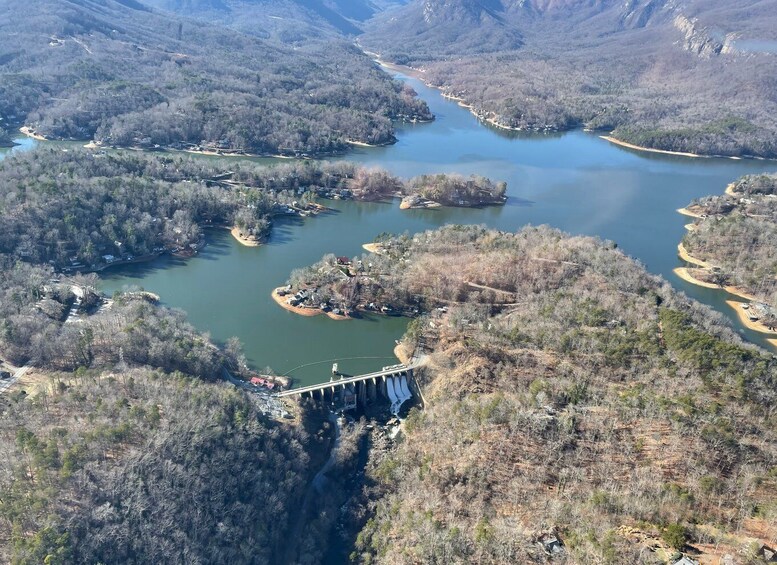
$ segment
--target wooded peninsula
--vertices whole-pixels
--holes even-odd
[[[11,156],[0,163],[0,194],[3,206],[0,229],[0,253],[11,254],[27,262],[50,265],[67,272],[93,271],[121,263],[152,258],[162,253],[194,254],[205,242],[203,229],[217,227],[234,227],[245,236],[260,242],[269,235],[274,216],[317,214],[323,207],[314,203],[317,198],[354,198],[360,200],[385,200],[410,194],[460,206],[504,204],[506,185],[480,177],[467,178],[456,175],[428,175],[405,181],[379,169],[369,169],[349,163],[297,162],[268,168],[246,162],[229,164],[166,154],[77,149],[71,151],[45,147]]]
[[[309,156],[344,152],[351,140],[376,145],[395,141],[392,121],[423,121],[433,119],[426,104],[416,98],[414,92],[378,69],[370,59],[346,41],[310,45],[294,49],[220,27],[152,10],[139,2],[104,2],[35,0],[25,5],[6,1],[0,29],[0,116],[4,128],[26,126],[36,135],[52,139],[94,140],[109,146],[180,149],[243,154]]]
[[[746,311],[741,313],[760,330],[773,332],[777,330],[777,240],[777,174],[746,176],[731,184],[723,195],[706,197],[694,201],[685,208],[685,213],[693,216],[694,220],[682,242],[691,264],[686,271],[700,283],[722,287],[753,301],[736,305]]]

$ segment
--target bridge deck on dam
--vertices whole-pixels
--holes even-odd
[[[395,376],[404,373],[409,373],[419,366],[419,363],[411,363],[407,365],[401,364],[388,367],[376,372],[354,376],[343,377],[318,384],[291,389],[277,393],[276,397],[280,398],[307,394],[343,386],[350,384],[362,382],[385,377]]]

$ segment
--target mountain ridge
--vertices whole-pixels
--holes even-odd
[[[374,144],[394,141],[392,119],[432,118],[426,106],[409,90],[375,67],[370,59],[344,40],[294,47],[235,32],[228,28],[154,10],[133,0],[32,0],[25,8],[10,0],[1,0],[0,9],[10,16],[0,23],[0,123],[28,127],[38,134],[51,139],[93,140],[110,145],[150,148],[203,149],[236,153],[302,155],[330,154],[346,150],[351,140]]]
[[[382,11],[405,4],[405,0],[198,0],[141,0],[153,8],[200,19],[214,19],[220,23],[249,34],[290,43],[303,42],[312,39],[323,39],[341,36],[355,36],[362,32],[362,24]]]
[[[392,62],[424,69],[427,82],[464,101],[483,119],[498,126],[519,130],[558,131],[581,127],[602,131],[632,145],[661,150],[708,155],[777,157],[777,98],[772,77],[777,75],[777,0],[748,0],[735,6],[721,0],[473,0],[419,0],[373,19],[359,41],[365,48]],[[449,18],[448,13],[495,13],[494,18]]]

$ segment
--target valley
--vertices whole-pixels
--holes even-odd
[[[774,0],[629,0],[35,0],[29,6],[0,2],[0,176],[0,561],[18,564],[133,563],[511,563],[721,565],[770,563],[777,547],[775,263],[774,202],[775,179]]]
[[[385,60],[422,69],[426,81],[472,106],[475,113],[502,127],[530,131],[562,131],[582,127],[594,129],[626,143],[657,150],[708,155],[775,157],[775,93],[771,80],[777,66],[777,58],[768,51],[737,50],[737,39],[773,40],[774,3],[749,2],[732,6],[727,2],[669,1],[538,2],[484,1],[453,2],[430,0],[414,2],[375,18],[358,42],[366,49],[379,54]]]

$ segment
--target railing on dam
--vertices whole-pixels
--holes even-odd
[[[319,391],[330,390],[336,387],[343,387],[347,385],[376,379],[375,380],[398,375],[402,373],[409,373],[419,366],[417,362],[408,364],[400,364],[382,368],[382,370],[366,374],[354,376],[345,376],[322,383],[318,384],[295,388],[277,393],[278,398],[309,394],[312,394]]]

